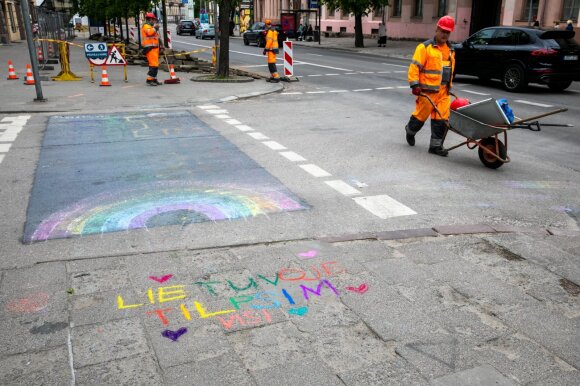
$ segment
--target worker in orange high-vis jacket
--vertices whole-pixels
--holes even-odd
[[[268,66],[271,76],[267,81],[276,83],[280,81],[280,77],[277,71],[276,62],[276,56],[279,52],[278,39],[278,33],[272,25],[271,20],[265,19],[265,25],[267,30],[266,37],[266,42],[265,47],[263,51],[263,55],[267,55],[267,60]]]
[[[159,60],[160,49],[162,49],[162,45],[159,33],[159,26],[157,22],[157,17],[152,13],[146,13],[145,17],[146,21],[141,28],[141,43],[147,59],[149,68],[146,84],[153,86],[162,85],[157,79]]]
[[[449,36],[454,29],[455,22],[451,16],[443,16],[438,22],[434,38],[420,44],[416,48],[408,73],[408,79],[412,92],[416,97],[415,110],[412,114],[408,123],[405,128],[407,141],[410,146],[415,146],[415,136],[422,127],[427,119],[431,116],[431,137],[429,149],[429,153],[447,157],[448,152],[443,146],[444,139],[446,132],[446,122],[449,118],[450,102],[450,92],[455,65],[455,54],[453,49],[448,43]],[[427,98],[419,96],[424,93],[429,96],[436,106],[441,115],[437,113]]]

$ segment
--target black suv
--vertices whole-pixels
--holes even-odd
[[[244,32],[243,37],[243,41],[245,45],[249,45],[251,43],[255,44],[259,47],[265,47],[266,39],[266,34],[265,23],[261,22],[256,22],[252,27]],[[277,24],[271,24],[278,32],[278,41],[280,49],[282,49],[282,43],[286,38],[286,33],[282,30],[281,25]]]
[[[580,47],[574,39],[574,31],[560,30],[546,30],[523,27],[491,27],[479,31],[460,44],[455,45],[456,55],[456,65],[455,74],[461,74],[478,76],[482,80],[499,79],[508,91],[522,91],[531,82],[547,84],[550,89],[557,91],[562,91],[569,87],[573,81],[580,81]]]
[[[195,33],[195,26],[193,21],[189,20],[182,20],[177,24],[176,31],[177,35],[187,34],[194,35]]]

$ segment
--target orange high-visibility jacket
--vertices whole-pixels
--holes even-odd
[[[159,34],[152,25],[145,23],[141,30],[141,41],[143,48],[148,49],[155,48],[159,48]]]
[[[265,49],[269,51],[273,50],[277,50],[279,48],[278,43],[278,33],[274,28],[270,28],[267,33],[266,36],[266,42]]]
[[[449,66],[451,76],[447,84],[451,85],[451,80],[455,65],[455,53],[452,47],[448,44],[441,47],[437,45],[434,38],[418,45],[415,51],[408,73],[408,82],[411,87],[418,86],[422,89],[429,92],[438,92],[442,84],[443,67]]]

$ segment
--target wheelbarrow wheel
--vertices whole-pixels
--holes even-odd
[[[498,153],[496,153],[496,140],[490,137],[480,140],[480,146],[478,150],[479,157],[482,163],[487,167],[492,169],[496,169],[502,166],[505,163],[494,157],[483,150],[482,147],[484,147],[493,153],[498,155],[502,159],[506,159],[507,154],[506,149],[503,143],[499,140],[497,140],[498,149]]]

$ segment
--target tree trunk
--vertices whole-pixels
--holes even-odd
[[[364,39],[362,29],[362,14],[355,14],[355,47],[360,48],[364,48]]]
[[[161,0],[163,16],[162,16],[163,36],[163,41],[164,47],[168,48],[167,21],[166,6],[166,2],[165,0]]]
[[[219,24],[219,39],[220,45],[218,61],[217,78],[225,78],[229,77],[229,16],[231,12],[231,4],[230,0],[219,0],[219,16],[218,20]]]

